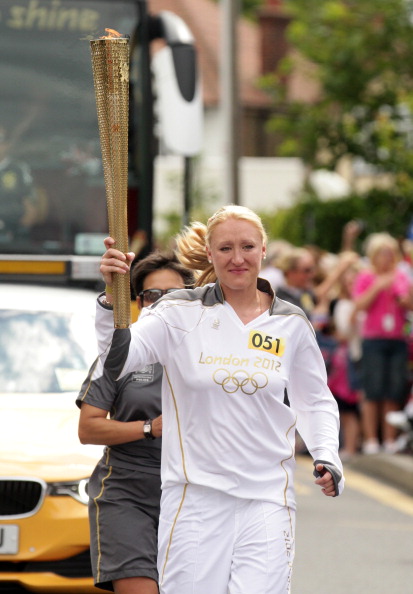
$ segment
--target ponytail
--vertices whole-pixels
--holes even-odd
[[[215,282],[217,278],[212,263],[208,262],[206,250],[206,236],[207,228],[203,223],[197,222],[192,222],[189,226],[185,227],[181,233],[176,238],[176,251],[179,261],[187,268],[194,271],[196,280],[195,286],[201,286],[205,284]]]

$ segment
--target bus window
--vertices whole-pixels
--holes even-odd
[[[137,0],[2,0],[0,11],[0,46],[1,50],[0,73],[1,86],[0,103],[0,253],[63,254],[77,254],[100,253],[102,249],[102,234],[107,234],[106,206],[90,51],[89,39],[101,36],[108,27],[132,36],[138,20]]]

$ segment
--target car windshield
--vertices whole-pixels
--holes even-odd
[[[93,319],[64,312],[26,312],[14,310],[0,311],[0,393],[44,393],[78,391],[94,358],[92,345],[94,340]]]

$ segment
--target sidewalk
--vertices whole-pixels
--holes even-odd
[[[375,455],[366,455],[360,454],[352,458],[346,465],[350,469],[362,472],[372,477],[383,480],[390,485],[400,489],[413,496],[413,455],[409,454],[388,454],[380,453]]]

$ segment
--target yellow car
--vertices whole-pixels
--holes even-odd
[[[88,478],[102,453],[102,446],[85,446],[80,444],[77,431],[79,413],[75,403],[77,393],[96,355],[94,328],[95,293],[85,289],[54,288],[0,283],[0,592],[85,593],[97,592],[91,576],[87,499]]]

